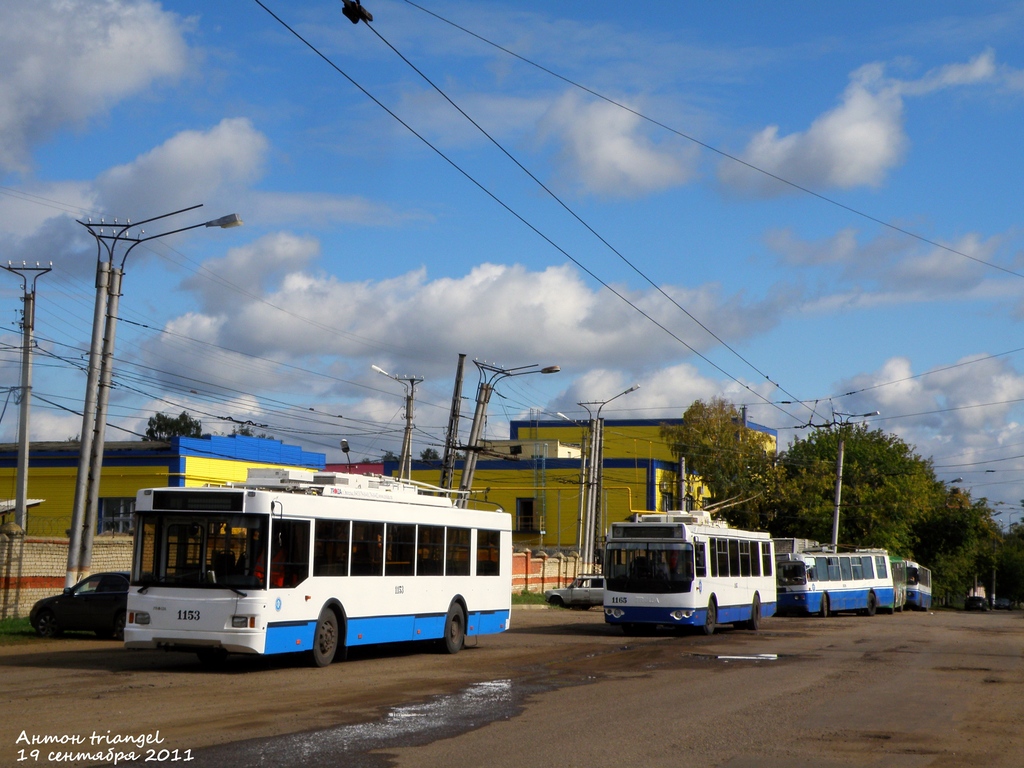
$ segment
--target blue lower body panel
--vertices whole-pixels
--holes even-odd
[[[307,622],[286,622],[269,624],[267,628],[264,654],[275,654],[306,651],[313,650],[313,640],[316,628],[316,620]]]

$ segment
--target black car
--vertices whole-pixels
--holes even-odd
[[[964,605],[964,609],[969,611],[971,610],[986,611],[990,609],[986,598],[979,596],[968,596],[965,600]]]
[[[64,593],[39,600],[30,611],[30,623],[40,637],[54,637],[65,631],[92,631],[102,638],[123,639],[129,582],[129,574],[125,572],[94,573],[81,581],[73,587],[64,589]]]

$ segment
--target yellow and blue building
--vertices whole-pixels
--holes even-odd
[[[514,542],[523,548],[578,550],[582,518],[581,500],[583,484],[581,455],[588,440],[588,425],[564,420],[525,420],[510,422],[510,440],[486,442],[478,461],[473,480],[473,499],[500,507],[513,516]],[[660,419],[604,420],[602,483],[598,527],[601,540],[610,523],[623,521],[636,511],[664,511],[699,508],[709,493],[699,477],[685,471],[685,485],[681,484],[685,464],[674,456],[670,445],[662,437],[662,427],[682,424],[680,419]],[[440,462],[413,461],[412,479],[431,484],[439,483]],[[745,428],[765,434],[773,448],[777,443],[777,431],[748,421]],[[385,462],[384,474],[398,475],[398,462]],[[461,466],[457,463],[453,487],[459,486]]]
[[[97,533],[129,531],[136,492],[144,488],[216,485],[245,480],[249,467],[320,470],[325,466],[325,454],[310,452],[277,440],[235,435],[231,436],[177,437],[167,441],[106,442],[99,492],[100,504]],[[70,529],[80,451],[79,442],[35,442],[30,445],[27,496],[32,502],[27,511],[26,536],[64,537]],[[17,444],[0,445],[0,499],[6,500],[3,506],[5,522],[14,518],[12,499],[16,496]]]

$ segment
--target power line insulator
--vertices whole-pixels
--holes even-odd
[[[372,22],[374,17],[362,6],[360,0],[343,0],[343,15],[350,20],[353,24],[357,24],[361,21]]]

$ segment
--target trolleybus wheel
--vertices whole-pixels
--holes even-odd
[[[755,631],[759,629],[761,617],[761,606],[759,596],[755,594],[751,608],[751,618],[745,624],[748,629]]]
[[[819,617],[823,618],[827,618],[830,614],[829,596],[826,592],[822,595],[820,608],[818,612]]]
[[[462,649],[465,638],[465,617],[461,607],[457,604],[453,603],[449,609],[446,618],[445,623],[443,643],[444,651],[449,654],[453,654],[457,653]]]
[[[867,606],[864,612],[864,615],[869,616],[874,616],[877,609],[877,597],[873,591],[868,593]]]
[[[321,613],[316,626],[312,651],[313,663],[318,667],[326,667],[332,663],[337,649],[339,634],[337,617],[331,609],[325,608]]]
[[[702,628],[704,634],[709,636],[713,634],[715,630],[717,621],[717,607],[714,598],[711,598],[708,605],[704,624]]]

